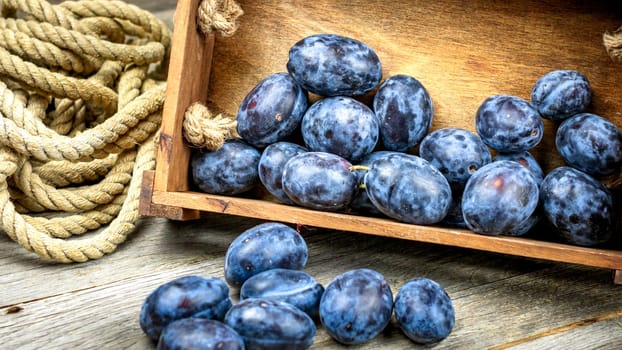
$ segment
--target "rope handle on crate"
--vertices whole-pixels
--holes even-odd
[[[199,102],[194,102],[186,111],[184,115],[183,126],[183,134],[185,139],[190,146],[200,148],[206,148],[210,150],[217,150],[229,139],[239,138],[237,131],[237,122],[235,118],[229,115],[221,114],[214,115],[205,105]],[[197,25],[200,31],[206,35],[211,33],[215,30],[219,31],[223,36],[232,36],[237,29],[238,25],[236,19],[244,13],[239,5],[233,0],[202,0],[199,6],[197,17]]]
[[[137,7],[118,0],[107,1],[81,0],[52,5],[44,0],[1,0],[0,43],[0,208],[2,214],[0,228],[13,240],[44,259],[67,263],[96,259],[114,251],[135,228],[138,217],[138,201],[143,170],[154,169],[157,136],[166,87],[162,70],[170,48],[171,33],[169,28],[153,15]],[[217,9],[211,16],[221,13]]]

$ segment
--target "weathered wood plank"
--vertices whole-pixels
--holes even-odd
[[[396,294],[399,286],[413,276],[425,276],[439,281],[453,298],[457,314],[456,328],[450,337],[434,349],[482,349],[490,347],[524,349],[582,349],[589,348],[618,349],[622,341],[619,312],[622,307],[619,287],[611,286],[609,271],[542,261],[409,241],[328,230],[303,231],[311,252],[306,270],[326,285],[336,274],[357,267],[374,268],[386,275]],[[159,284],[184,274],[223,275],[223,259],[227,246],[238,233],[260,221],[229,216],[211,215],[206,219],[189,222],[176,222],[154,218],[141,219],[137,231],[114,254],[84,264],[64,265],[46,263],[22,249],[4,235],[0,235],[0,334],[3,349],[71,348],[90,349],[145,349],[154,348],[142,333],[137,324],[138,311],[144,297]],[[405,338],[392,322],[387,331],[359,349],[408,349],[419,348]],[[304,20],[311,24],[317,6],[309,2],[308,8],[281,25],[301,26]],[[341,349],[320,326],[313,349]],[[266,7],[266,15],[291,13],[291,3],[281,2],[272,8]],[[589,15],[575,2],[570,2],[567,10],[582,18]],[[397,13],[416,15],[418,7],[402,8],[392,5]],[[261,75],[243,65],[233,67],[247,73]],[[616,13],[595,12],[615,22]],[[498,6],[518,7],[527,12],[516,2]],[[347,3],[336,3],[337,14]],[[163,0],[143,4],[158,6]],[[317,28],[332,28],[318,22]],[[566,35],[555,31],[553,38]],[[352,16],[345,16],[343,21],[352,21]],[[464,78],[457,83],[467,84]],[[278,38],[279,30],[272,34]]]
[[[198,274],[223,277],[225,249],[240,231],[260,221],[236,220],[228,216],[215,215],[208,219],[189,222],[177,222],[160,219],[146,219],[128,245],[122,246],[119,251],[100,260],[78,265],[42,265],[29,253],[14,253],[10,260],[0,261],[4,267],[0,279],[3,288],[0,315],[0,333],[6,345],[36,349],[48,344],[50,348],[80,346],[95,347],[105,344],[107,348],[145,348],[147,343],[136,323],[138,309],[144,297],[158,285],[183,274]],[[569,324],[582,321],[622,307],[619,297],[619,288],[611,285],[608,271],[504,256],[490,253],[475,253],[469,250],[330,230],[302,231],[310,249],[309,263],[306,270],[326,286],[337,274],[353,268],[368,267],[383,273],[392,285],[394,294],[403,283],[414,276],[425,276],[436,280],[444,286],[454,301],[457,314],[456,328],[450,337],[436,348],[453,348],[480,349],[505,344]],[[382,347],[413,348],[411,344],[393,324],[380,337],[360,348],[369,349]],[[340,348],[320,326],[314,348]],[[13,243],[5,238],[0,241],[0,257],[15,247]],[[612,335],[611,328],[603,330],[613,342],[622,340],[622,333]],[[10,306],[22,307],[22,311],[7,315]]]

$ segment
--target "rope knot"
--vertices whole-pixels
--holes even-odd
[[[609,55],[613,58],[622,59],[622,27],[621,27],[612,33],[608,33],[608,32],[603,35],[603,42],[606,49]]]
[[[234,0],[202,0],[199,6],[198,13],[197,23],[200,30],[203,34],[209,34],[216,30],[220,32],[224,37],[232,36],[239,26],[236,21],[243,13],[241,8]]]
[[[183,123],[183,131],[186,141],[195,147],[202,148],[206,148],[212,151],[220,149],[226,140],[235,138],[239,138],[237,131],[237,121],[229,116],[219,114],[214,116],[206,106],[198,102],[194,102],[186,111]]]

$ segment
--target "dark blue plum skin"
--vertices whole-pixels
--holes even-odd
[[[448,337],[454,328],[455,322],[455,312],[451,298],[440,284],[432,280],[425,278],[414,278],[403,285],[399,290],[395,298],[394,309],[396,320],[399,326],[407,337],[413,341],[420,344],[430,344],[437,343]]]
[[[389,77],[382,83],[374,97],[373,108],[380,122],[380,140],[384,149],[391,151],[406,152],[417,146],[429,131],[432,124],[434,112],[433,101],[424,86],[416,79],[407,75],[400,74]]]
[[[499,161],[504,160],[515,161],[528,169],[532,174],[535,178],[538,184],[540,184],[544,177],[544,172],[536,158],[529,152],[525,151],[526,152],[514,153],[501,153],[496,155],[493,161]]]
[[[588,79],[578,71],[570,70],[556,70],[545,74],[537,80],[531,92],[531,103],[538,111],[543,118],[555,121],[563,120],[576,114],[584,112],[590,104],[592,93]]]
[[[357,178],[357,188],[349,207],[352,210],[357,213],[372,216],[380,216],[384,215],[371,201],[364,186],[364,177],[368,170],[362,170],[360,169],[353,171]],[[393,151],[374,151],[363,158],[357,165],[365,167],[369,167],[374,160],[384,157],[390,154],[397,153]]]
[[[291,158],[284,167],[282,181],[284,191],[292,201],[301,206],[322,211],[337,211],[345,209],[352,199],[356,185],[356,176],[350,169],[352,164],[340,156],[324,152],[306,152]]]
[[[380,59],[373,49],[359,40],[333,34],[318,34],[309,36],[296,43],[290,48],[287,69],[290,74],[304,89],[321,96],[353,96],[362,95],[374,89],[379,83],[382,77],[382,71]]]
[[[340,343],[348,345],[361,344],[374,338],[383,331],[390,321],[393,310],[393,298],[389,283],[382,274],[370,269],[353,269],[337,276],[329,283],[320,301],[320,321],[329,334]]]
[[[436,130],[428,134],[421,143],[419,151],[420,156],[428,161],[439,170],[447,179],[453,191],[461,191],[464,187],[469,177],[478,169],[492,161],[491,153],[480,137],[468,130],[451,127]]]
[[[253,276],[244,282],[240,290],[240,297],[242,300],[250,298],[257,298],[268,299],[286,302],[295,306],[313,318],[317,318],[319,314],[319,303],[325,288],[310,275],[303,271],[287,269],[277,268],[268,270]]]
[[[232,304],[228,287],[222,279],[212,277],[208,278],[192,275],[178,278],[161,285],[149,294],[143,303],[139,316],[139,323],[142,329],[151,340],[158,341],[162,330],[173,321],[185,318],[194,317],[207,319],[222,320]]]
[[[567,166],[561,166],[550,171],[544,179],[541,185],[541,198],[544,215],[549,222],[563,239],[569,243],[581,246],[594,246],[608,241],[613,233],[614,214],[611,194],[599,181],[587,174]]]
[[[589,174],[597,177],[611,174],[620,168],[622,164],[622,135],[616,125],[602,117],[588,113],[582,113],[564,120],[560,125],[556,134],[556,147],[559,153],[567,164]]]
[[[283,140],[293,133],[299,125],[308,105],[307,92],[298,85],[288,73],[277,73],[267,77],[256,85],[246,96],[241,103],[237,113],[237,132],[248,143],[258,148],[263,148],[270,144]]]
[[[243,193],[250,190],[259,183],[258,166],[261,155],[259,151],[255,148],[242,141],[236,140],[231,140],[224,143],[222,147],[215,151],[209,151],[201,149],[192,152],[191,163],[192,179],[193,183],[200,191],[211,194],[228,195],[235,195]]]
[[[390,217],[400,221],[414,224],[427,225],[438,223],[447,215],[452,198],[452,192],[448,182],[441,172],[424,159],[410,154],[396,153],[373,161],[365,177],[365,187],[371,201],[381,212]]]
[[[168,325],[163,331],[157,344],[157,350],[186,350],[193,349],[216,350],[226,349],[235,350],[244,350],[245,346],[242,337],[230,327],[219,321],[191,317],[175,321]]]
[[[504,153],[517,153],[529,150],[539,144],[543,135],[543,131],[544,127],[542,119],[536,109],[525,100],[516,96],[504,95],[494,95],[487,98],[480,106],[477,110],[475,124],[477,132],[485,144],[496,151]]]
[[[326,152],[338,155],[352,162],[356,162],[374,150],[379,138],[379,124],[378,119],[370,108],[358,101],[348,97],[339,97],[323,98],[313,104],[304,115],[301,125],[302,136],[305,144],[310,151]]]
[[[456,191],[452,189],[452,198],[447,215],[440,221],[440,225],[446,227],[467,228],[467,226],[462,213],[461,200],[462,202],[462,190]]]
[[[462,204],[463,215],[468,228],[477,233],[489,235],[498,235],[507,234],[516,229],[535,212],[538,205],[539,193],[538,183],[529,170],[518,163],[513,161],[495,161],[477,170],[467,182],[463,193]]]
[[[293,305],[280,301],[258,298],[249,298],[241,301],[232,307],[226,315],[224,322],[236,331],[244,340],[247,349],[270,350],[290,350],[307,349],[312,345],[316,332],[316,328],[312,319],[305,313]]]
[[[275,268],[284,268],[298,270],[303,269],[306,265],[308,257],[308,248],[302,236],[294,229],[284,224],[276,222],[266,222],[253,227],[240,234],[228,247],[225,257],[225,279],[230,286],[239,287],[249,278],[261,272]]]
[[[309,151],[304,147],[294,143],[282,141],[270,145],[265,148],[261,154],[258,166],[259,179],[269,193],[275,197],[279,201],[286,204],[295,204],[289,198],[283,190],[282,185],[282,177],[283,169],[287,161],[296,155]]]

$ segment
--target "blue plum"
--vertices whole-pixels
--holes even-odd
[[[421,143],[419,151],[420,156],[428,161],[439,170],[447,179],[453,191],[461,191],[464,187],[469,177],[478,169],[492,161],[492,157],[490,152],[479,136],[470,131],[464,129],[451,127],[436,130],[428,134]]]
[[[374,89],[379,83],[382,77],[381,63],[377,54],[366,44],[358,40],[334,34],[316,34],[304,38],[290,48],[287,69],[290,74],[303,88],[320,96],[351,96],[362,95]]]
[[[308,349],[312,345],[316,332],[316,328],[312,319],[305,313],[293,305],[280,301],[258,298],[249,298],[241,301],[232,307],[226,315],[224,322],[236,331],[244,340],[247,349],[288,350]]]
[[[351,170],[351,163],[340,156],[324,152],[306,152],[291,158],[285,165],[282,180],[283,190],[293,202],[302,206],[317,210],[328,211],[336,211],[345,209],[353,197],[356,185],[356,176]]]
[[[229,246],[225,255],[225,279],[231,286],[239,287],[249,278],[261,272],[275,268],[283,268],[300,270],[306,265],[308,257],[308,248],[302,236],[294,229],[284,224],[276,222],[267,222],[255,226],[241,233]]]
[[[528,151],[517,153],[500,153],[496,155],[493,161],[507,160],[511,161],[515,161],[530,170],[532,174],[535,178],[538,184],[540,184],[544,177],[544,172],[542,168],[536,158]]]
[[[402,153],[396,153],[373,161],[365,177],[365,186],[370,200],[381,212],[390,217],[404,222],[424,225],[438,223],[447,215],[452,198],[452,192],[448,182],[441,172],[424,159],[413,155]]]
[[[271,194],[279,201],[286,204],[295,204],[282,189],[282,177],[283,169],[287,161],[296,155],[307,152],[307,149],[297,144],[289,142],[281,141],[270,145],[265,148],[261,154],[258,166],[259,179],[269,193]]]
[[[544,179],[541,185],[541,198],[544,215],[562,238],[569,243],[582,246],[594,246],[608,241],[611,237],[613,232],[614,220],[613,202],[611,192],[601,183],[589,175],[571,167],[561,166],[550,171]]]
[[[257,149],[240,140],[230,140],[225,142],[221,148],[215,151],[209,151],[202,149],[195,150],[192,154],[191,159],[191,164],[192,182],[200,191],[211,194],[230,195],[238,195],[251,189],[259,183],[258,166],[261,155]]]
[[[161,285],[149,294],[143,303],[139,316],[139,324],[148,337],[154,341],[158,340],[163,329],[173,321],[185,318],[193,317],[218,320],[222,320],[232,304],[227,285],[222,279],[212,277],[208,278],[192,275],[178,278]]]
[[[319,305],[320,299],[324,291],[324,287],[311,276],[304,271],[278,268],[274,268],[255,275],[245,281],[240,290],[240,299],[259,298],[283,301],[293,305],[299,308],[313,318],[319,316]]]
[[[536,209],[538,205],[539,190],[537,181],[528,169],[514,161],[497,161],[488,164],[475,172],[468,181],[463,192],[462,203],[463,215],[468,228],[477,233],[492,235],[508,234],[518,228],[524,221],[529,219]]]
[[[433,101],[424,86],[416,79],[407,75],[400,74],[389,77],[382,83],[374,97],[373,108],[380,122],[380,141],[385,150],[406,152],[417,146],[429,131],[432,124],[434,112]]]
[[[531,104],[537,109],[541,116],[547,119],[557,121],[565,119],[573,115],[584,112],[591,102],[591,97],[592,93],[588,79],[584,75],[577,71],[573,70],[556,70],[547,73],[540,77],[535,84],[531,92]]]
[[[539,144],[543,135],[543,131],[544,127],[542,119],[537,110],[525,100],[516,96],[506,95],[493,95],[484,100],[484,101],[477,110],[475,124],[477,132],[485,144],[498,152],[507,153],[517,153],[529,150]]]
[[[612,174],[622,166],[622,135],[616,125],[602,117],[591,113],[582,113],[564,120],[560,125],[556,134],[556,146],[559,153],[567,164],[589,174],[597,177]]]
[[[448,337],[454,328],[455,322],[455,312],[452,301],[443,287],[435,281],[425,278],[419,277],[410,280],[400,288],[395,298],[394,309],[396,320],[399,326],[407,337],[419,344],[431,344],[436,343]]]
[[[214,350],[228,349],[233,350],[244,350],[245,346],[242,337],[234,330],[220,321],[192,317],[174,321],[165,328],[162,333],[157,344],[157,350],[189,350],[193,349]]]
[[[302,136],[305,144],[310,151],[317,151],[333,153],[347,159],[352,162],[356,162],[374,150],[379,138],[379,122],[373,111],[362,103],[352,98],[339,96],[321,99],[313,104],[304,115],[301,125]]]
[[[354,171],[354,173],[357,177],[357,187],[355,191],[354,196],[350,204],[350,208],[355,212],[372,216],[379,216],[383,215],[382,213],[371,201],[364,186],[364,177],[367,172],[368,171],[359,169]],[[365,167],[369,167],[374,160],[375,160],[396,152],[392,151],[374,151],[363,158],[357,165]]]
[[[245,97],[239,107],[237,114],[237,132],[248,143],[258,148],[262,148],[272,143],[283,140],[296,130],[308,106],[307,92],[299,86],[288,73],[277,73],[267,77],[256,85]]]
[[[329,334],[340,343],[349,345],[356,344],[361,344],[372,339],[385,329],[391,319],[393,308],[393,298],[389,283],[382,274],[370,269],[353,269],[337,276],[328,284],[320,301],[320,321]]]

